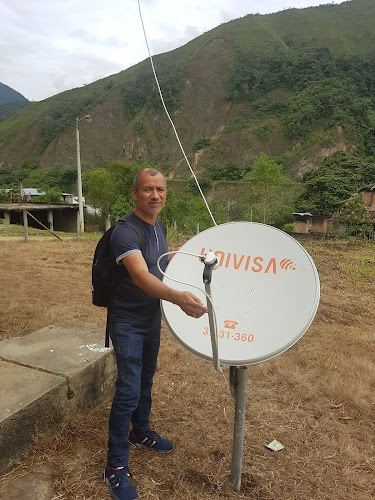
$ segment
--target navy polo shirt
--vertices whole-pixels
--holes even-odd
[[[137,229],[127,221],[119,221],[112,232],[110,244],[112,253],[117,263],[113,281],[113,289],[109,312],[111,318],[117,322],[127,323],[133,325],[144,325],[154,321],[160,313],[160,299],[151,296],[136,286],[122,262],[123,258],[133,253],[142,253],[148,267],[149,272],[161,280],[162,276],[157,267],[157,261],[160,256],[168,251],[166,239],[159,220],[156,220],[156,226],[149,224],[138,217],[139,222],[144,232],[144,243],[141,251]],[[165,271],[169,257],[165,256],[160,262],[161,269]]]

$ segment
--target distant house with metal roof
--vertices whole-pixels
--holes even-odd
[[[33,197],[42,196],[46,194],[45,192],[40,190],[37,188],[23,188],[23,195],[31,198]]]
[[[342,223],[333,217],[326,218],[321,216],[314,215],[308,212],[295,212],[293,214],[295,219],[293,223],[295,233],[313,233],[328,234],[336,231],[340,234],[345,234],[347,228],[346,224]],[[368,211],[369,217],[375,227],[375,184],[369,184],[357,190],[362,193],[363,200],[364,204]]]
[[[38,197],[43,196],[47,193],[37,188],[23,188],[22,191],[23,196],[22,197],[23,201],[29,201]],[[13,202],[14,198],[16,198],[18,202],[19,195],[15,190],[9,189],[0,189],[0,194],[2,193],[6,195],[8,194],[9,196],[9,202]]]
[[[322,216],[314,215],[308,212],[293,212],[294,218],[294,232],[301,234],[304,233],[306,234],[309,233],[328,234],[334,231],[345,233],[345,225],[341,224],[338,220],[333,217],[327,218]]]

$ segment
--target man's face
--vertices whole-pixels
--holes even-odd
[[[136,203],[136,209],[145,214],[150,215],[156,215],[161,211],[164,206],[166,197],[166,188],[165,179],[162,174],[158,173],[156,176],[152,176],[146,172],[142,172],[140,176],[138,192],[133,187],[132,193]]]

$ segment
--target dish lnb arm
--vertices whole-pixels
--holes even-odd
[[[212,271],[216,269],[220,265],[216,256],[213,252],[208,251],[202,256],[200,260],[205,265],[203,273],[203,281],[205,285],[205,290],[207,298],[207,303],[209,324],[214,366],[217,371],[222,372],[219,356],[218,349],[218,340],[216,320],[215,313],[213,309],[211,294],[211,285]]]
[[[209,251],[202,256],[201,260],[205,265],[203,275],[203,282],[206,284],[210,284],[211,282],[212,275],[212,271],[218,268],[219,266],[219,262],[217,257],[213,252]]]

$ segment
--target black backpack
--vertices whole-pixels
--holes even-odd
[[[117,265],[110,251],[110,241],[115,225],[113,225],[103,234],[96,247],[94,254],[92,266],[92,284],[91,288],[92,292],[92,304],[101,307],[108,307],[109,303],[112,286],[113,272]],[[143,230],[139,222],[133,212],[118,221],[127,221],[137,230],[141,252],[143,248],[144,239]]]
[[[110,239],[115,225],[109,228],[103,235],[96,246],[92,266],[92,303],[97,306],[102,307],[108,307],[110,300],[114,270],[115,270],[117,265],[110,251]],[[137,216],[132,212],[118,221],[124,221],[128,222],[137,230],[139,241],[140,250],[143,251],[144,239],[144,232]],[[107,313],[107,319],[105,343],[105,347],[109,347],[109,319]],[[165,224],[159,221],[165,236],[167,232]]]

